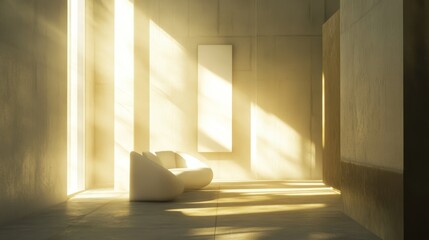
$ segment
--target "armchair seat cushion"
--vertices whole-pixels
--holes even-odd
[[[189,190],[194,189],[199,189],[204,187],[210,183],[212,179],[213,175],[212,169],[208,168],[172,168],[168,170],[170,171],[183,182],[185,189]]]

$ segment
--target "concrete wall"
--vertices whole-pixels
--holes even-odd
[[[345,212],[384,239],[403,239],[403,184],[402,175],[404,162],[403,157],[403,11],[402,0],[370,0],[364,1],[342,0],[341,5],[341,138],[342,180],[342,194]]]
[[[0,2],[0,166],[0,223],[14,219],[47,206],[57,203],[66,199],[67,133],[67,1],[22,1],[8,0]]]
[[[114,159],[114,64],[114,1],[93,0],[93,35],[94,43],[93,47],[94,55],[94,144],[94,160],[92,164],[93,168],[93,187],[113,187]]]
[[[150,125],[142,124],[139,131],[143,134],[134,136],[146,147],[136,146],[136,149],[149,150],[160,150],[169,149],[186,151],[197,154],[197,46],[201,44],[233,44],[233,130],[232,135],[233,151],[225,153],[201,153],[213,168],[216,178],[231,179],[261,178],[266,179],[321,178],[321,27],[325,17],[324,1],[312,0],[270,0],[266,1],[246,0],[168,0],[156,1],[144,0],[134,2],[136,16],[136,39],[146,40],[146,45],[137,42],[135,46],[143,51],[136,52],[136,73],[135,86],[142,90],[139,94],[142,98],[138,108],[143,110],[149,108],[149,112],[140,115],[141,119],[135,119],[136,124],[148,122],[144,115],[149,116]],[[142,34],[145,30],[149,32],[149,40]],[[142,86],[149,86],[149,91],[145,90]],[[145,63],[149,60],[149,70]]]
[[[325,17],[326,21],[328,19],[337,12],[340,8],[340,0],[325,0]]]
[[[380,168],[401,173],[403,168],[403,58],[402,4],[402,0],[388,1],[346,1],[341,2],[341,64],[341,96],[342,102],[341,133],[341,152],[343,161],[363,165]]]
[[[135,109],[134,116],[134,147],[135,151],[140,152],[147,150],[150,144],[149,114],[149,108],[150,106],[149,101],[150,95],[149,91],[150,85],[149,81],[150,77],[150,16],[145,14],[145,10],[151,7],[150,1],[144,0],[136,0],[134,3],[134,20],[135,18],[134,27],[134,63],[136,67],[134,69],[134,105]]]
[[[322,136],[323,158],[323,179],[326,184],[340,190],[341,188],[341,167],[340,144],[340,11],[337,11],[329,20],[324,23],[323,28],[323,89],[323,119],[322,124],[323,132]]]
[[[94,98],[95,94],[94,85],[94,78],[95,74],[94,65],[94,20],[93,16],[94,6],[94,0],[88,0],[85,2],[86,6],[86,17],[85,36],[86,40],[85,49],[85,57],[86,55],[85,64],[85,158],[86,172],[85,176],[86,180],[85,185],[87,189],[92,188],[96,186],[95,181],[95,171],[94,162],[95,164],[94,155],[94,128],[95,124],[94,119]]]

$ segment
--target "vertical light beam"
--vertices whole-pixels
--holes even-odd
[[[85,150],[84,131],[84,108],[85,96],[84,94],[85,72],[85,0],[76,0],[78,1],[69,0],[68,3],[68,153],[67,176],[67,194],[69,195],[85,189],[85,159],[84,155]]]
[[[114,155],[114,187],[116,191],[127,191],[129,188],[129,153],[133,150],[134,144],[134,5],[132,0],[115,0],[114,39],[114,57],[114,113],[115,117],[114,126],[114,138],[115,144]]]
[[[326,113],[324,112],[326,111],[325,100],[325,81],[324,73],[322,73],[322,146],[324,149],[325,143],[325,133],[326,129],[325,122],[326,121],[325,116]]]

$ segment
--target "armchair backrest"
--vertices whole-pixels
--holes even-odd
[[[164,167],[168,169],[177,167],[176,160],[176,153],[172,151],[159,151],[155,153],[157,154],[156,155]]]
[[[130,154],[130,189],[129,196],[131,201],[168,201],[173,199],[184,191],[184,185],[182,181],[178,179],[175,175],[158,163],[150,159],[144,155],[133,151]]]
[[[152,152],[143,152],[143,156],[144,156],[152,161],[157,163],[167,169],[180,168],[207,168],[208,166],[198,158],[191,155],[187,153],[182,152],[166,151],[159,151],[154,153]]]
[[[156,153],[150,152],[146,151],[148,152],[143,152],[143,156],[144,156],[150,160],[162,166],[163,166],[162,162],[160,160],[155,154]]]
[[[176,164],[178,168],[207,168],[208,166],[199,159],[189,154],[181,152],[177,152],[176,155]]]

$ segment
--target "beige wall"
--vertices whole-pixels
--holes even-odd
[[[266,179],[321,178],[321,30],[325,15],[325,2],[317,0],[270,0],[266,1],[246,0],[135,0],[134,5],[134,31],[134,65],[134,149],[138,151],[151,150],[179,150],[202,155],[213,168],[216,179]],[[197,46],[201,44],[228,44],[233,46],[233,81],[232,86],[233,128],[232,133],[233,151],[224,153],[197,153],[197,103]],[[114,1],[102,1],[94,0],[94,65],[95,69],[94,88],[95,127],[94,132],[94,186],[113,186],[114,155],[113,148],[114,141],[113,74],[113,13]]]
[[[7,0],[0,2],[0,190],[0,223],[14,219],[66,199],[67,133],[67,1],[19,1]]]
[[[93,11],[93,0],[87,0],[85,3],[86,12],[85,39],[86,37],[85,52],[86,57],[85,62],[85,122],[85,166],[86,164],[85,184],[86,188],[91,188],[95,187],[94,164],[94,97],[95,93],[94,88],[94,32],[93,24],[94,26]]]
[[[136,52],[136,54],[149,54],[149,73],[136,79],[136,84],[149,84],[149,99],[145,104],[149,104],[150,132],[149,150],[173,149],[197,153],[197,46],[201,44],[233,44],[233,151],[228,153],[201,153],[213,168],[216,178],[229,179],[261,178],[266,179],[321,178],[321,27],[324,20],[324,1],[271,0],[267,1],[243,0],[226,1],[220,0],[174,0],[152,1],[135,1],[139,4],[146,4],[146,9],[136,9],[148,19],[135,23],[142,25],[142,30],[149,28],[148,51]],[[144,64],[140,63],[135,69],[145,69]]]
[[[114,74],[114,26],[113,22],[114,18],[114,0],[107,1],[93,0],[93,8],[94,64],[94,151],[93,174],[94,178],[93,183],[94,187],[113,187],[114,159],[114,137],[113,133],[114,129]]]
[[[404,190],[403,186],[404,144],[404,118],[403,85],[404,81],[403,28],[403,0],[369,0],[363,1],[341,0],[341,28],[340,32],[341,50],[341,73],[340,77],[341,105],[340,110],[341,148],[341,188],[344,212],[383,239],[404,239]]]
[[[401,173],[403,168],[403,39],[402,0],[355,1],[345,0],[341,2],[341,123],[341,155],[342,161],[373,167],[380,168]]]
[[[340,0],[325,0],[325,17],[326,21],[328,19],[338,11],[340,7]]]
[[[341,171],[340,142],[340,11],[338,11],[325,22],[323,26],[323,79],[324,87],[322,88],[323,92],[323,109],[324,113],[322,117],[324,118],[322,125],[323,132],[322,136],[323,156],[323,179],[325,183],[337,189],[341,190]]]
[[[149,27],[150,16],[145,14],[145,10],[150,8],[151,5],[149,1],[145,0],[136,0],[134,3],[134,17],[135,21],[134,24],[134,62],[135,66],[134,71],[134,105],[135,109],[134,114],[134,147],[135,151],[141,152],[149,149],[150,140],[149,137],[149,105],[150,107],[149,101],[150,93],[149,95],[150,61],[150,44]]]

